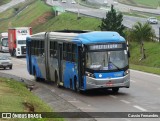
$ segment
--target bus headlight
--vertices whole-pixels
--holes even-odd
[[[86,76],[91,77],[95,78],[93,77],[95,77],[94,74],[93,74],[89,72],[85,72]]]
[[[124,72],[124,76],[128,74],[129,74],[129,70],[127,70]]]
[[[19,51],[20,51],[20,48],[16,49]]]

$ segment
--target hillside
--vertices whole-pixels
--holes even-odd
[[[0,6],[4,4],[6,4],[12,1],[10,0],[1,0],[0,2]]]
[[[26,4],[24,3],[20,5],[14,7],[2,13],[0,13],[0,18],[5,20],[1,20],[0,28],[0,32],[7,31],[9,27],[15,27],[26,26],[30,26],[30,25],[33,21],[37,19],[41,16],[48,12],[50,12],[51,14],[52,10],[51,7],[47,6],[43,1],[39,0],[28,0]],[[19,13],[15,15],[15,8],[20,9],[21,9],[23,10],[19,12]],[[22,9],[22,6],[23,6],[24,9]],[[29,2],[31,3],[28,3]],[[13,16],[15,17],[12,17]]]
[[[54,17],[54,13],[51,7],[47,6],[43,1],[39,0],[37,0],[37,1],[30,5],[25,9],[18,15],[7,20],[3,21],[1,21],[0,28],[0,32],[7,31],[8,27],[14,27],[27,26],[31,26],[33,29],[33,33],[36,33],[44,31],[51,31],[65,29],[70,29],[91,30],[99,30],[99,27],[97,27],[101,24],[101,20],[100,19],[90,18],[82,16],[81,15],[81,19],[77,19],[77,14],[65,13],[62,14],[58,16]],[[160,44],[152,42],[147,42],[144,44],[147,58],[145,60],[141,61],[139,61],[140,57],[140,51],[138,43],[133,43],[133,41],[130,45],[131,56],[130,61],[131,64],[147,66],[152,67],[160,68],[160,53],[159,55],[160,49]]]

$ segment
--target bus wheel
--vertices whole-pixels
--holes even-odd
[[[112,90],[114,93],[118,93],[119,89],[118,87],[113,87]]]
[[[77,92],[81,91],[79,89],[79,84],[75,76],[74,83],[74,88],[76,92]]]
[[[58,76],[56,71],[55,73],[55,83],[58,88],[60,88],[60,87],[58,80]]]
[[[35,70],[34,72],[34,77],[35,81],[39,81]]]

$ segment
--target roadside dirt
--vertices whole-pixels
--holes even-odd
[[[46,22],[48,19],[53,17],[53,13],[51,12],[47,12],[45,13],[41,16],[39,17],[30,24],[31,27],[36,27],[34,26],[40,25]]]

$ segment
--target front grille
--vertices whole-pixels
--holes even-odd
[[[22,54],[26,54],[26,46],[22,46],[21,48],[22,52]]]
[[[9,64],[9,62],[3,62],[0,64]]]

